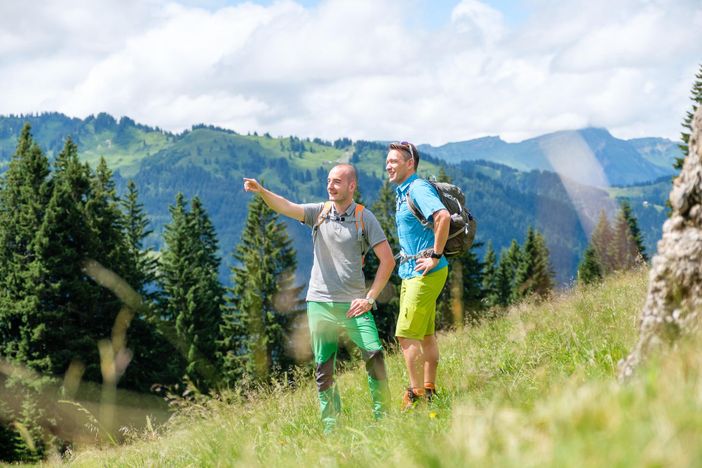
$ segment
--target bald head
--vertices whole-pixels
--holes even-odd
[[[343,177],[347,177],[349,182],[353,182],[356,186],[358,180],[356,171],[353,165],[346,163],[342,163],[333,167],[331,171],[339,171],[336,173]]]

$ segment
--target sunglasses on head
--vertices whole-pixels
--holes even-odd
[[[410,143],[406,141],[401,141],[403,142],[396,142],[391,144],[389,148],[395,149],[399,149],[408,152],[413,160],[417,160],[416,159],[414,152],[413,145]]]

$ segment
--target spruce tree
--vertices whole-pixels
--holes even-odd
[[[37,305],[37,298],[34,286],[38,261],[34,246],[34,238],[41,225],[50,194],[49,169],[49,161],[33,139],[30,124],[25,124],[21,132],[15,152],[3,177],[0,189],[0,355],[13,359],[26,360],[26,356],[19,350],[26,350],[30,344],[20,342],[31,338],[28,333],[21,333],[26,317],[31,314]]]
[[[484,302],[487,307],[492,307],[499,304],[499,297],[497,271],[498,270],[496,254],[493,247],[492,241],[488,241],[483,262],[483,269],[482,288],[484,296]]]
[[[513,283],[515,271],[512,267],[512,263],[508,259],[508,249],[503,249],[500,256],[500,260],[497,267],[496,281],[497,291],[497,297],[496,304],[502,307],[506,307],[513,302]]]
[[[469,249],[456,259],[454,266],[460,275],[456,274],[460,279],[461,295],[460,299],[463,311],[463,320],[471,324],[477,324],[480,320],[484,302],[483,279],[483,271],[484,265],[478,257],[475,251],[482,246],[482,243],[474,243]],[[452,292],[452,303],[455,303],[453,298],[454,294]]]
[[[681,158],[676,158],[673,167],[678,170],[682,169],[685,157],[686,157],[689,151],[689,144],[690,132],[693,130],[691,126],[693,117],[699,105],[702,104],[702,64],[700,64],[698,72],[695,77],[695,81],[692,88],[691,95],[692,105],[691,110],[687,111],[686,115],[683,121],[683,126],[684,130],[681,133],[681,139],[682,143],[679,146],[682,151],[683,155]]]
[[[259,382],[266,381],[270,376],[289,369],[293,363],[288,350],[288,342],[294,317],[301,311],[300,293],[302,288],[294,286],[296,262],[296,253],[287,234],[286,227],[277,214],[266,205],[262,198],[257,196],[249,204],[247,217],[240,242],[232,255],[238,264],[232,268],[232,287],[229,291],[221,333],[222,338],[219,344],[219,351],[222,364],[224,383],[234,386],[240,383],[243,376]]]
[[[535,242],[537,253],[537,259],[534,272],[534,292],[541,298],[545,298],[550,294],[554,287],[554,278],[555,274],[550,262],[550,253],[546,244],[546,240],[541,232],[536,231],[535,238]]]
[[[578,282],[582,284],[591,284],[600,281],[602,278],[602,269],[599,263],[594,247],[590,243],[584,252],[583,257],[578,268]]]
[[[34,241],[39,261],[36,276],[36,289],[39,301],[33,315],[27,318],[25,333],[31,337],[26,353],[27,363],[33,368],[47,374],[62,374],[74,359],[85,363],[85,379],[98,382],[101,377],[96,341],[110,336],[114,318],[112,308],[97,307],[101,287],[88,279],[83,269],[83,262],[92,255],[91,248],[95,245],[94,232],[89,225],[85,213],[85,204],[90,195],[90,169],[78,159],[77,146],[68,138],[63,149],[55,160],[52,192],[43,221]]]
[[[526,239],[523,248],[521,259],[517,266],[514,291],[516,300],[532,295],[536,292],[536,274],[539,252],[536,243],[536,231],[530,226],[527,231]]]
[[[122,216],[123,239],[125,246],[125,260],[122,270],[124,279],[141,298],[142,307],[135,311],[128,332],[128,344],[133,353],[132,361],[124,377],[124,385],[140,390],[148,390],[154,383],[167,384],[175,383],[181,377],[178,366],[179,359],[163,361],[163,356],[178,356],[178,351],[159,327],[161,323],[156,306],[157,294],[155,290],[158,263],[154,252],[144,246],[144,240],[151,232],[147,215],[138,197],[138,190],[135,183],[130,179],[125,195],[119,200]]]
[[[519,297],[518,290],[517,275],[521,264],[523,260],[523,251],[521,247],[515,239],[513,239],[510,244],[505,256],[501,258],[501,263],[504,262],[509,274],[510,291],[508,299],[508,303],[515,302]]]
[[[629,227],[629,231],[635,245],[637,256],[640,255],[644,262],[648,262],[648,257],[646,253],[642,235],[636,218],[632,211],[631,206],[628,200],[623,200],[620,204],[620,213],[626,221]]]
[[[26,364],[33,337],[27,322],[34,324],[39,301],[36,289],[37,273],[40,261],[37,256],[34,241],[37,232],[40,228],[50,193],[49,161],[31,136],[31,127],[27,123],[22,129],[15,152],[0,182],[0,356],[10,361]],[[38,419],[41,415],[40,395],[49,379],[43,378],[37,379],[19,374],[9,379],[0,377],[0,381],[5,397],[0,403],[0,460],[7,462],[35,462],[40,461],[45,449]],[[37,450],[31,449],[13,426],[6,424],[12,421],[20,422],[28,429]]]
[[[137,187],[133,180],[129,180],[127,184],[127,191],[120,201],[123,219],[122,225],[127,257],[124,277],[131,286],[147,300],[155,296],[150,287],[156,280],[157,262],[155,254],[151,249],[144,246],[144,240],[153,233],[149,226],[149,221],[143,205],[139,200],[139,195]]]
[[[164,235],[165,245],[160,264],[160,282],[163,295],[161,300],[160,313],[164,323],[159,327],[181,354],[183,369],[183,377],[202,391],[206,391],[219,382],[215,349],[215,344],[219,337],[219,328],[221,324],[224,290],[218,280],[219,258],[217,254],[217,241],[214,229],[198,198],[194,198],[191,203],[191,212],[187,210],[184,196],[180,192],[176,197],[176,204],[170,207],[171,221],[166,227]]]

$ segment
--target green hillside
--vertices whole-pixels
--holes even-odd
[[[30,116],[0,117],[0,164],[6,164],[13,153],[19,131],[25,121],[30,121],[36,139],[49,155],[57,154],[67,136],[72,136],[78,144],[81,158],[94,164],[103,155],[116,174],[117,190],[124,191],[128,179],[135,180],[154,232],[146,243],[158,250],[162,247],[163,229],[169,219],[168,206],[173,204],[177,193],[182,192],[188,199],[199,196],[216,226],[223,263],[219,278],[225,283],[229,283],[229,269],[232,265],[231,252],[239,241],[242,226],[251,195],[242,191],[242,177],[255,177],[280,194],[299,202],[316,202],[326,199],[326,177],[329,169],[337,162],[353,162],[359,170],[359,188],[366,204],[372,205],[385,176],[384,167],[387,146],[376,142],[352,141],[343,137],[334,142],[267,135],[240,135],[233,131],[205,125],[195,125],[192,129],[177,135],[139,124],[126,117],[117,120],[106,113],[80,120],[52,113]],[[558,284],[567,284],[574,277],[580,257],[587,243],[586,234],[596,221],[599,210],[610,197],[636,195],[637,186],[611,194],[599,189],[580,185],[575,195],[571,186],[567,191],[558,175],[542,170],[521,171],[499,164],[482,161],[465,161],[453,164],[423,154],[419,172],[424,177],[437,176],[442,165],[453,180],[464,189],[471,210],[479,222],[477,242],[491,241],[498,253],[515,239],[522,244],[528,227],[533,226],[545,234]],[[298,283],[305,283],[311,265],[311,246],[308,229],[295,222],[289,222],[288,227],[298,253]],[[632,203],[650,252],[660,236],[661,212],[644,208],[637,200]],[[650,205],[663,206],[666,195],[661,190],[650,192]]]
[[[364,371],[357,361],[339,379],[344,409],[343,423],[333,436],[322,437],[311,368],[303,371],[305,383],[295,390],[282,385],[251,396],[226,395],[224,399],[189,405],[158,430],[128,430],[134,441],[118,448],[79,448],[69,459],[76,466],[523,466],[694,466],[702,461],[702,420],[699,395],[702,390],[702,363],[697,342],[684,344],[679,351],[651,362],[632,382],[621,386],[615,379],[616,362],[630,349],[636,338],[636,320],[646,293],[646,271],[608,279],[602,286],[569,292],[541,305],[531,304],[515,306],[507,314],[476,327],[441,335],[440,400],[432,407],[423,406],[405,415],[394,409],[389,417],[375,424],[371,419]],[[392,352],[387,364],[396,407],[406,378],[400,354]]]

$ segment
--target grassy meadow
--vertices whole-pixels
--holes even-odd
[[[330,436],[323,436],[311,367],[299,388],[275,387],[254,395],[225,395],[221,398],[187,406],[162,427],[128,432],[130,442],[118,447],[80,447],[66,459],[50,458],[47,465],[69,464],[77,466],[383,466],[689,466],[702,465],[702,358],[698,343],[691,340],[651,361],[626,385],[616,381],[616,363],[632,347],[637,335],[636,322],[645,298],[647,275],[644,271],[612,277],[600,286],[569,291],[543,304],[521,304],[482,325],[442,334],[439,338],[442,354],[438,383],[440,398],[431,406],[423,405],[404,415],[398,408],[406,376],[400,355],[393,349],[387,359],[393,400],[392,414],[378,422],[372,420],[363,364],[356,361],[338,377],[344,411],[339,429]]]

